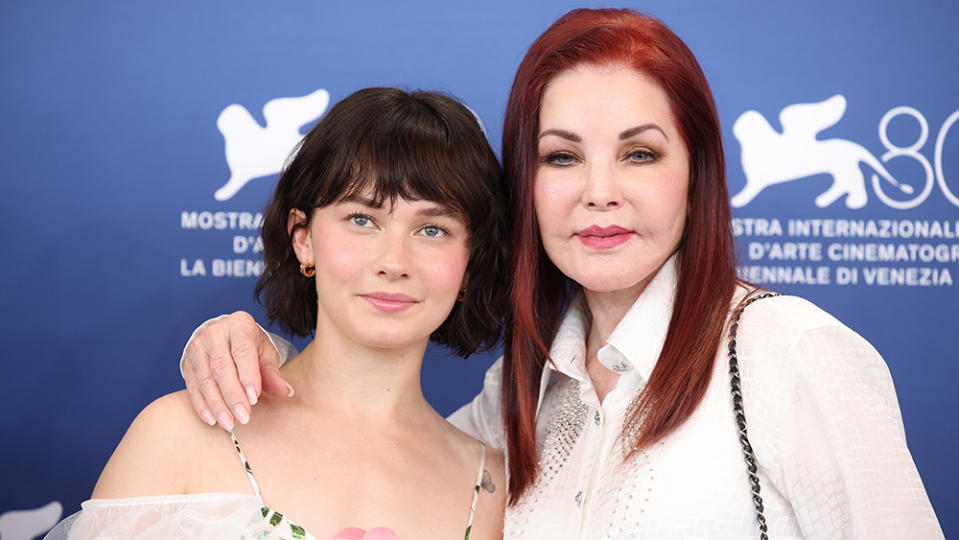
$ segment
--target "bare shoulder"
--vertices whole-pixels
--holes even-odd
[[[489,473],[489,477],[484,473],[484,482],[482,486],[483,490],[489,493],[494,493],[502,497],[505,502],[506,491],[505,456],[501,451],[486,445],[487,456],[486,465],[486,472]],[[486,480],[490,480],[490,485],[486,485]]]
[[[217,435],[224,437],[223,432],[200,421],[194,413],[187,393],[182,391],[165,395],[154,401],[141,411],[128,429],[103,470],[93,493],[93,498],[118,498],[139,496],[177,494],[185,492],[191,463],[197,459],[192,450],[199,446],[206,446],[205,441]]]
[[[502,534],[505,510],[507,489],[505,471],[505,462],[503,453],[496,449],[486,444],[487,456],[486,462],[481,478],[475,516],[470,538],[479,540],[496,539],[502,539]]]
[[[471,481],[480,481],[476,499],[475,511],[469,537],[473,540],[501,539],[505,512],[507,491],[504,454],[492,445],[471,436],[450,423],[444,422],[456,441],[456,446],[470,465],[469,470],[478,475],[470,477]],[[477,469],[485,452],[485,460],[482,464],[482,470]]]

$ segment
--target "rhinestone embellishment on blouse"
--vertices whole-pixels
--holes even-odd
[[[562,467],[572,452],[578,439],[584,428],[588,410],[588,406],[580,400],[580,382],[573,379],[567,378],[559,383],[566,387],[561,389],[563,398],[560,405],[552,416],[546,430],[544,448],[540,462],[541,469],[544,473],[542,480],[548,483]]]

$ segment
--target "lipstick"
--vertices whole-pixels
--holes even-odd
[[[607,250],[619,246],[633,237],[635,233],[631,230],[614,225],[606,227],[602,227],[594,225],[577,232],[575,235],[584,245],[592,249],[601,250]]]
[[[371,306],[380,311],[388,313],[402,313],[418,303],[416,299],[408,295],[396,293],[378,292],[374,292],[361,295]]]

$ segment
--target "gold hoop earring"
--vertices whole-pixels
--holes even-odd
[[[314,277],[315,273],[315,267],[312,265],[307,265],[302,262],[299,266],[299,270],[301,274],[305,277],[310,278]]]
[[[465,295],[466,289],[465,287],[459,291],[456,298],[457,303],[458,302],[463,302]]]

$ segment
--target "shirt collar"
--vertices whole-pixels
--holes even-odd
[[[598,353],[599,360],[608,368],[619,373],[625,373],[635,369],[644,381],[648,380],[662,349],[672,314],[676,285],[676,255],[672,255],[657,273],[614,330]],[[554,370],[585,383],[589,380],[585,365],[586,339],[589,329],[589,316],[585,298],[580,291],[574,298],[566,312],[549,351],[554,364],[548,364],[545,371]],[[543,382],[549,381],[545,372]]]

